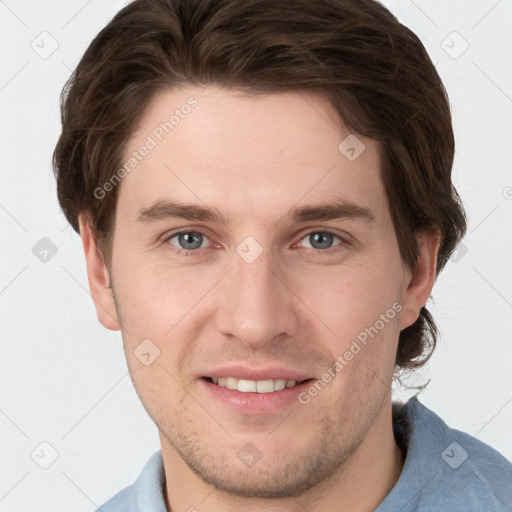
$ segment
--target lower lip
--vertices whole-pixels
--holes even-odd
[[[310,386],[313,379],[310,379],[292,387],[281,390],[268,393],[259,393],[251,392],[247,393],[234,390],[214,384],[206,379],[200,379],[201,384],[205,389],[215,400],[224,404],[232,410],[239,413],[246,414],[270,414],[281,410],[285,407],[295,402],[298,402],[298,395]]]

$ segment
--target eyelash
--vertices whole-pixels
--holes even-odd
[[[198,230],[188,229],[174,232],[164,238],[164,242],[169,249],[176,254],[183,255],[188,257],[197,255],[204,248],[192,249],[184,249],[169,243],[171,239],[182,234],[196,233],[201,235],[209,240],[208,235],[202,231]],[[338,239],[341,243],[335,245],[326,249],[305,248],[324,255],[336,253],[351,245],[351,244],[346,238],[327,230],[316,230],[312,230],[304,234],[300,239],[301,241],[312,234],[315,233],[329,234]]]

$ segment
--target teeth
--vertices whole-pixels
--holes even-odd
[[[297,381],[293,380],[279,379],[271,379],[258,381],[242,379],[237,379],[233,377],[227,377],[225,378],[212,378],[212,381],[222,387],[242,392],[263,393],[268,393],[281,390],[295,386]]]
[[[274,381],[271,379],[267,380],[260,380],[256,381],[256,392],[259,393],[272,393],[273,390],[274,392]]]
[[[256,392],[257,390],[257,381],[247,380],[243,379],[239,379],[237,383],[238,383],[237,389],[241,392]],[[238,379],[234,379],[235,381]]]
[[[274,390],[274,381],[270,379],[271,380],[256,381],[256,391],[259,393],[266,393],[273,392]]]
[[[276,379],[274,382],[274,390],[276,391],[280,390],[285,389],[286,385],[286,379]]]
[[[227,379],[226,377],[226,386],[229,390],[230,389],[236,390],[238,384],[237,379],[236,379],[232,377],[228,377]]]

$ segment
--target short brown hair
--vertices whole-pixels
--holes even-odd
[[[78,215],[84,211],[90,213],[92,226],[107,263],[109,258],[109,243],[114,228],[117,188],[100,200],[94,194],[95,189],[108,181],[121,166],[126,146],[151,99],[157,91],[185,85],[213,85],[242,90],[250,94],[308,90],[320,93],[328,99],[349,129],[379,142],[382,175],[403,261],[413,269],[419,254],[415,234],[435,230],[442,236],[436,272],[442,269],[466,230],[466,219],[459,197],[451,182],[454,142],[448,98],[440,78],[420,39],[375,0],[136,0],[120,11],[94,39],[62,92],[62,133],[56,146],[53,162],[61,207],[72,226],[78,233]],[[436,327],[427,309],[423,307],[417,321],[400,333],[396,362],[398,369],[418,368],[428,360],[436,345]]]

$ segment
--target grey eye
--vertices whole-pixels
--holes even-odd
[[[307,238],[311,247],[317,249],[325,249],[330,248],[333,244],[335,238],[333,234],[325,232],[315,232],[309,234]]]
[[[203,243],[203,235],[198,232],[182,232],[184,233],[179,233],[171,237],[169,240],[170,243],[175,238],[177,238],[179,246],[184,249],[191,250],[197,249],[201,247]]]

